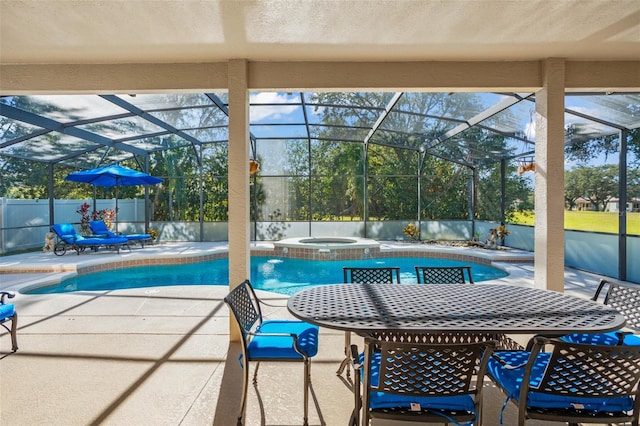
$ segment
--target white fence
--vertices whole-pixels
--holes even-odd
[[[77,211],[84,202],[90,203],[90,212],[94,210],[92,200],[55,200],[53,208],[53,220],[50,220],[49,200],[28,200],[0,198],[0,254],[15,251],[32,249],[43,245],[45,235],[49,230],[50,223],[70,223],[79,225],[82,216]],[[118,200],[118,230],[122,232],[142,232],[144,228],[144,199]],[[116,209],[116,199],[107,199],[105,200],[96,200],[96,210],[109,209]]]

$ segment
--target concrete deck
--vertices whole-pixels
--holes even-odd
[[[226,250],[226,244],[206,243],[176,243],[147,247],[118,255],[106,252],[73,254],[57,257],[52,254],[34,253],[0,257],[0,289],[18,292],[13,300],[19,313],[18,352],[10,353],[10,339],[6,332],[0,335],[0,425],[19,425],[234,425],[241,388],[241,372],[237,358],[240,349],[238,344],[229,342],[229,313],[222,300],[228,290],[225,286],[180,286],[94,292],[80,292],[46,295],[28,295],[19,293],[20,288],[54,282],[73,274],[75,269],[126,259],[194,257]],[[257,388],[250,386],[245,425],[302,425],[302,366],[298,364],[262,363]],[[313,361],[310,425],[347,425],[353,404],[350,381],[334,374],[342,358],[343,332],[321,329],[320,352]],[[593,293],[599,277],[567,268],[565,275],[567,292],[585,297]],[[484,408],[484,425],[498,425],[504,396],[487,381]],[[503,264],[511,274],[504,282],[527,286],[533,283],[531,263]],[[265,317],[290,317],[285,307],[287,297],[259,291],[260,296],[282,307],[265,307]],[[504,425],[514,425],[515,408],[510,403],[504,412]],[[48,268],[58,268],[65,265],[64,272],[42,272]],[[384,249],[397,250],[392,243]],[[535,426],[545,422],[529,422]]]

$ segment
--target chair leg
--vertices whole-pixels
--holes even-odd
[[[362,405],[362,401],[360,395],[360,380],[359,376],[358,371],[355,371],[354,383],[353,387],[354,399],[354,408],[349,421],[349,426],[359,426],[360,422],[360,412]]]
[[[12,318],[11,335],[12,347],[13,352],[17,351],[18,350],[17,339],[17,320],[18,316],[17,312],[14,312],[14,314]]]
[[[351,360],[349,355],[349,349],[351,345],[351,333],[346,331],[345,336],[344,353],[345,357],[341,363],[336,373],[337,375],[341,375],[346,367],[346,375],[348,379],[350,376],[350,370],[348,366]]]
[[[303,425],[308,426],[308,410],[310,378],[310,366],[311,364],[309,359],[305,357],[304,364],[304,412]]]
[[[247,362],[242,365],[243,373],[242,395],[241,398],[239,412],[237,422],[237,426],[242,426],[243,422],[243,417],[245,409],[248,389],[249,371],[249,366]]]
[[[257,377],[260,364],[260,362],[256,362],[255,371],[254,370],[253,380],[253,384],[256,385],[257,385]]]

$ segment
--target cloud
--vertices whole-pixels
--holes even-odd
[[[252,123],[268,120],[281,119],[285,116],[290,114],[301,108],[300,102],[298,94],[294,95],[278,92],[262,92],[249,95],[252,106],[250,108],[250,118]],[[278,104],[276,105],[263,105],[265,104]]]

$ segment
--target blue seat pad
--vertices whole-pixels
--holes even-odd
[[[152,237],[148,234],[128,234],[124,235],[121,235],[131,241],[136,240],[150,240],[151,238]]]
[[[393,408],[404,408],[409,409],[412,403],[418,403],[422,409],[428,408],[436,410],[465,411],[471,413],[475,413],[474,401],[471,395],[439,396],[432,397],[428,396],[401,395],[375,391],[370,391],[370,405],[371,409]],[[381,354],[375,351],[371,364],[371,386],[374,387],[378,385],[380,377],[379,377]],[[364,356],[360,353],[360,362],[364,363]],[[363,380],[364,374],[364,368],[361,372],[361,380]]]
[[[52,228],[64,242],[71,245],[75,244],[79,246],[90,246],[103,245],[106,241],[110,244],[127,244],[128,239],[121,237],[94,237],[88,238],[78,234],[73,226],[70,223],[54,224]]]
[[[298,335],[298,345],[303,352],[309,357],[315,356],[318,351],[318,326],[313,325],[302,321],[288,320],[268,320],[263,322],[256,332],[261,333],[286,333]],[[247,347],[249,356],[249,359],[302,359],[302,356],[293,349],[293,338],[289,336],[280,336],[258,335],[252,338]]]
[[[627,396],[600,398],[591,398],[572,396],[553,395],[537,392],[530,388],[527,399],[527,406],[531,408],[552,409],[574,409],[578,407],[590,411],[623,412],[633,410],[633,399]],[[519,368],[510,369],[503,367],[500,362],[491,358],[488,365],[488,373],[495,382],[505,389],[510,398],[519,401],[519,393],[525,369],[523,365],[529,357],[530,353],[525,351],[509,352],[499,352],[493,353],[511,366],[523,366]],[[538,354],[531,373],[530,382],[531,388],[539,385],[552,353],[543,352]]]
[[[89,238],[80,236],[72,243],[81,246],[91,246],[109,244],[125,244],[128,242],[127,238],[122,237],[94,238]]]
[[[617,345],[619,340],[616,330],[612,332],[591,334],[589,333],[576,333],[564,336],[561,339],[568,342],[573,343],[595,344],[600,345]],[[624,336],[623,344],[630,346],[640,346],[640,335],[628,334]],[[623,330],[619,330],[621,333]]]
[[[14,304],[4,304],[0,305],[0,320],[4,320],[14,315],[15,313],[15,309]]]
[[[151,239],[150,234],[117,234],[109,230],[106,225],[104,221],[101,220],[97,221],[90,221],[89,225],[93,233],[99,236],[101,236],[113,238],[118,237],[118,238],[122,237],[126,238],[130,241],[137,240],[142,240]]]

